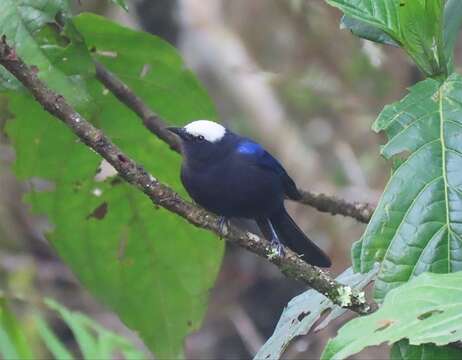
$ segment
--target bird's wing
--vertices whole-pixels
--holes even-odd
[[[280,176],[283,183],[286,195],[291,199],[296,200],[300,199],[301,195],[294,182],[287,173],[277,159],[276,159],[259,144],[249,139],[245,139],[237,145],[237,152],[240,154],[250,162],[264,169],[275,173]]]

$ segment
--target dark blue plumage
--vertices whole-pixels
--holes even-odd
[[[235,134],[216,123],[204,120],[200,120],[189,124],[183,128],[168,128],[181,137],[184,160],[181,173],[181,180],[193,200],[206,209],[227,218],[250,218],[256,221],[263,234],[267,238],[280,250],[280,241],[302,256],[305,261],[311,264],[323,267],[329,267],[331,263],[328,257],[312,242],[304,235],[285,210],[284,203],[285,196],[296,201],[301,196],[294,182],[285,171],[281,164],[260,145],[252,140]]]

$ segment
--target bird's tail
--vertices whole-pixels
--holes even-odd
[[[287,212],[283,206],[282,209],[271,216],[270,220],[281,242],[299,255],[301,255],[303,260],[308,263],[320,267],[331,267],[331,262],[328,256],[313,242],[305,235],[295,223]]]

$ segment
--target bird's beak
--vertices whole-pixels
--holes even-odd
[[[185,135],[185,132],[183,128],[177,127],[168,127],[165,129],[177,135],[181,138],[183,139]]]

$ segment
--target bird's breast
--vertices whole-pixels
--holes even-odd
[[[239,217],[254,218],[268,215],[280,207],[284,198],[284,192],[281,181],[277,175],[255,166],[237,166],[232,161],[212,166],[205,166],[201,169],[192,169],[187,166],[183,166],[181,177],[183,184],[194,201],[208,210],[220,215],[228,217]]]

